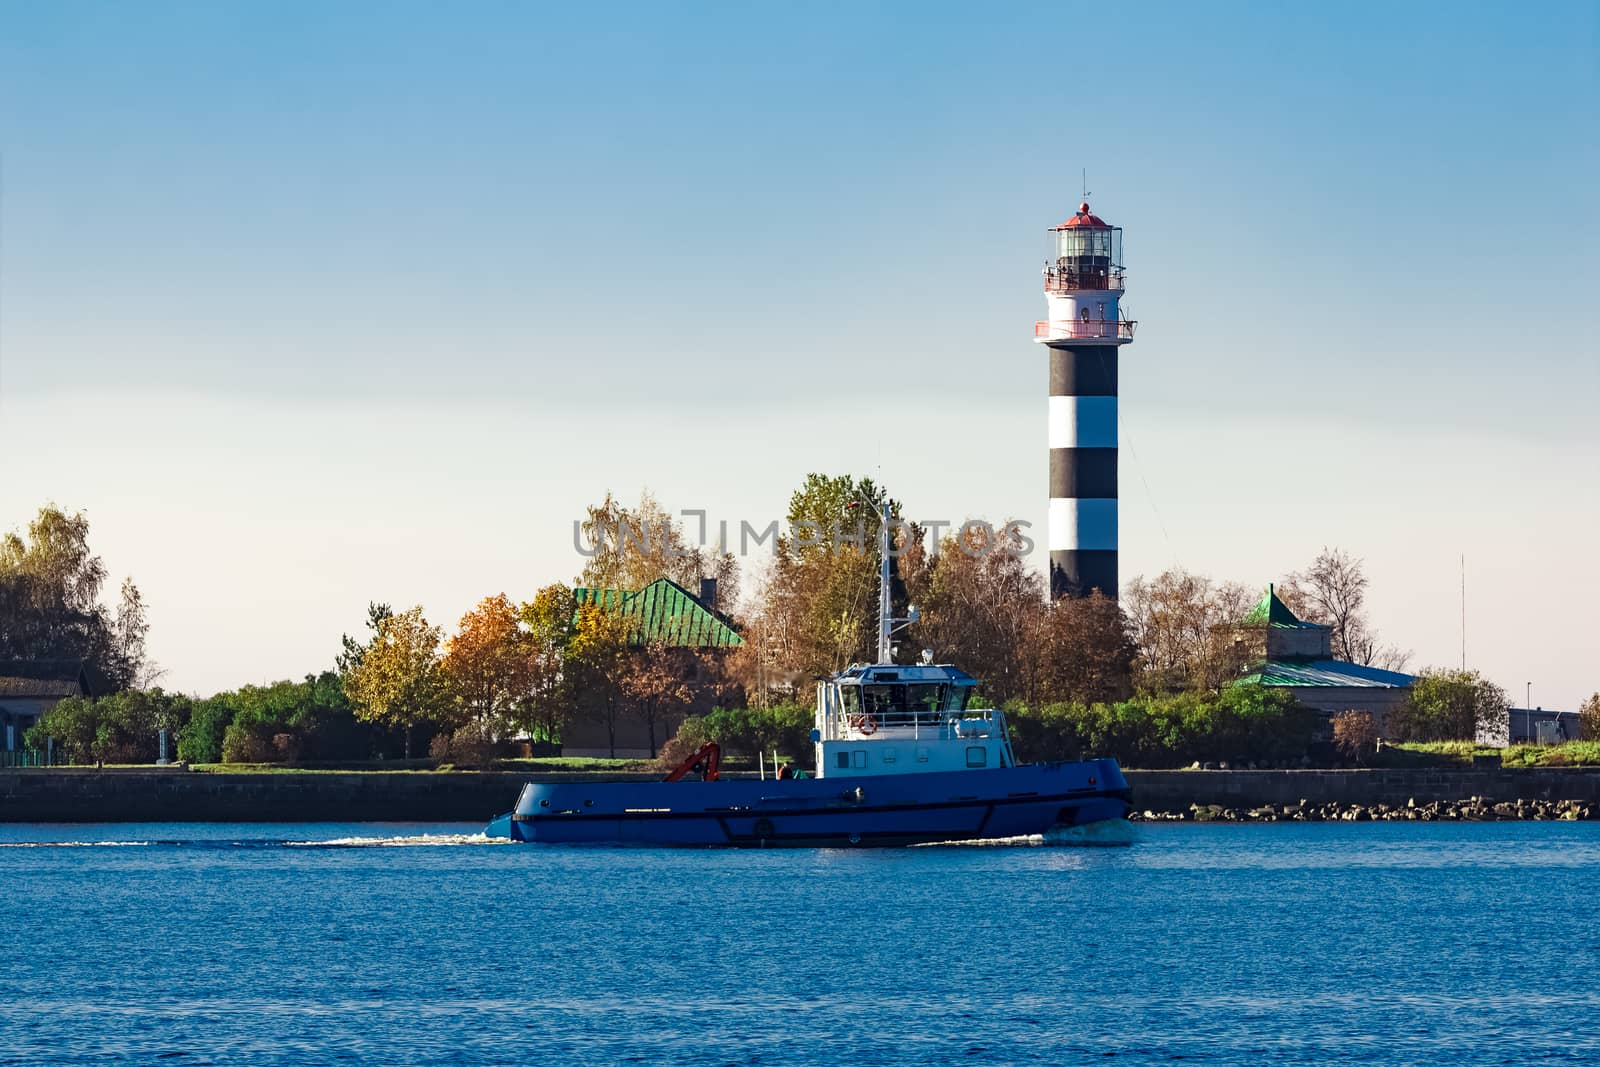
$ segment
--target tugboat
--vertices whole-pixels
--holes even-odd
[[[889,518],[886,505],[881,511],[878,663],[853,666],[818,685],[814,730],[815,778],[720,779],[720,748],[708,743],[660,782],[596,782],[524,785],[513,811],[493,819],[484,830],[487,837],[545,843],[615,843],[667,846],[838,847],[892,846],[1041,835],[1059,826],[1079,827],[1126,817],[1131,793],[1115,759],[1017,764],[1003,710],[970,706],[978,681],[954,666],[934,663],[930,650],[914,665],[893,664],[891,638],[897,627],[916,621],[914,608],[904,620],[890,617]]]

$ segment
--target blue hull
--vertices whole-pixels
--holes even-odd
[[[944,841],[997,839],[1041,834],[1059,825],[1083,825],[1126,816],[1130,791],[1114,759],[965,771],[766,781],[561,783],[525,785],[514,810],[488,823],[486,836],[541,843],[593,843],[683,846],[815,847],[904,845]]]

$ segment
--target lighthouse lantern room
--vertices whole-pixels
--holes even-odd
[[[1085,596],[1097,591],[1113,599],[1118,595],[1117,349],[1132,340],[1135,323],[1126,319],[1119,304],[1125,290],[1121,231],[1093,214],[1085,201],[1074,216],[1048,231],[1050,256],[1043,270],[1048,319],[1035,322],[1035,341],[1049,348],[1049,518],[1050,586],[1052,596]]]

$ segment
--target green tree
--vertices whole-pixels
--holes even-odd
[[[1302,706],[1287,692],[1252,684],[1236,684],[1215,693],[1140,694],[1118,703],[1060,703],[1031,708],[1016,702],[1006,707],[1019,760],[1071,760],[1110,755],[1133,767],[1174,767],[1198,760],[1233,761],[1288,760],[1304,756],[1320,729],[1319,715]]]
[[[796,677],[832,672],[854,662],[875,660],[877,653],[879,507],[887,501],[896,535],[893,541],[901,554],[912,550],[921,532],[900,524],[901,507],[870,479],[812,473],[791,497],[787,515],[788,531],[777,539],[773,564],[761,594],[762,654],[773,661],[761,666]],[[893,594],[896,612],[904,612],[906,596],[897,565]]]
[[[442,635],[440,629],[428,623],[420,606],[382,620],[375,636],[357,664],[344,676],[343,685],[359,719],[393,726],[405,731],[405,757],[411,758],[414,728],[425,719],[448,720],[448,690],[441,666],[439,648]]]
[[[1480,731],[1492,733],[1503,732],[1507,721],[1509,704],[1504,690],[1475,671],[1461,670],[1426,670],[1417,676],[1408,699],[1386,714],[1386,734],[1395,740],[1410,741],[1474,740]]]
[[[98,720],[94,700],[82,697],[68,697],[58,702],[44,712],[25,734],[25,741],[29,748],[44,752],[53,741],[57,761],[67,764],[89,762],[95,760]]]
[[[357,721],[338,675],[328,672],[307,676],[300,682],[286,680],[261,686],[249,686],[215,696],[212,701],[228,710],[217,749],[223,762],[238,763],[281,762],[370,758],[379,742],[373,727]],[[223,713],[208,711],[203,729],[211,730]],[[190,744],[198,749],[201,740],[197,736]]]
[[[368,611],[368,628],[371,636],[364,642],[348,634],[341,636],[342,650],[336,657],[337,670],[341,676],[346,675],[357,666],[379,631],[384,621],[393,616],[392,608],[387,603],[369,602]]]
[[[35,661],[66,661],[86,664],[95,680],[113,689],[145,685],[152,677],[144,646],[148,629],[142,598],[131,580],[121,587],[121,611],[115,615],[99,601],[107,574],[104,562],[88,547],[89,523],[83,514],[69,514],[54,506],[45,506],[30,524],[25,537],[11,532],[0,538],[0,659]]]
[[[574,713],[574,685],[567,667],[568,650],[575,634],[573,590],[557,582],[539,590],[531,601],[520,606],[518,614],[526,635],[529,681],[525,697],[514,710],[513,721],[535,741],[559,744],[564,727]]]
[[[181,730],[191,717],[193,706],[189,698],[167,694],[158,688],[147,691],[126,690],[96,699],[73,697],[62,700],[45,712],[24,737],[30,748],[44,750],[52,738],[65,763],[103,761],[119,763],[154,762],[158,753],[158,731],[163,728]]]
[[[192,764],[221,762],[225,732],[235,716],[235,709],[220,695],[196,703],[188,723],[180,731],[177,738],[177,755],[180,760]]]

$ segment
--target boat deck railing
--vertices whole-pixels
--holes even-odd
[[[1002,717],[992,709],[965,712],[920,710],[865,711],[854,713],[836,712],[828,717],[825,740],[862,739],[885,733],[895,736],[911,736],[918,739],[944,740],[967,739],[988,737],[1004,727]]]

